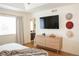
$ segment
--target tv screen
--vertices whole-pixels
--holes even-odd
[[[53,16],[41,17],[40,18],[40,24],[41,28],[46,29],[59,29],[59,15],[55,15]]]

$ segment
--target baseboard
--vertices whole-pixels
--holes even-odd
[[[62,51],[64,53],[68,54],[70,56],[79,56],[79,55],[73,54],[68,52]]]

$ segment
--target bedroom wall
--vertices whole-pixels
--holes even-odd
[[[26,12],[27,13],[23,12],[11,11],[10,10],[0,9],[0,15],[9,15],[18,16],[22,16],[23,18],[23,23],[24,35],[24,44],[28,43],[29,41],[30,43],[30,22],[31,14]],[[5,36],[0,36],[0,46],[2,44],[14,42],[16,41],[16,35],[7,35]]]
[[[41,35],[42,33],[46,33],[46,35],[53,34],[55,34],[63,37],[63,44],[62,51],[63,51],[74,54],[79,55],[79,45],[78,47],[79,43],[79,25],[78,27],[79,23],[79,6],[78,8],[79,4],[72,4],[74,5],[70,5],[61,7],[55,8],[48,10],[42,11],[34,14],[34,15],[36,18],[36,35]],[[40,24],[39,17],[46,16],[50,16],[51,15],[59,15],[59,29],[40,29]],[[66,28],[66,22],[68,21],[65,17],[65,15],[68,13],[72,13],[73,14],[73,18],[71,20],[74,24],[74,25],[73,29],[70,30]],[[72,31],[74,35],[74,36],[70,38],[70,37],[67,36],[67,31]],[[56,10],[58,11],[51,12],[51,10]]]

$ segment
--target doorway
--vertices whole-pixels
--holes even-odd
[[[36,19],[30,21],[30,30],[31,38],[31,42],[33,42],[34,44],[34,40],[36,33],[35,34],[35,29],[36,23],[35,25],[35,20]]]

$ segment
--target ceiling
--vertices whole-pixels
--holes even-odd
[[[0,3],[0,9],[12,10],[26,12],[30,12],[34,13],[48,9],[53,8],[60,7],[61,6],[70,5],[72,3]]]

